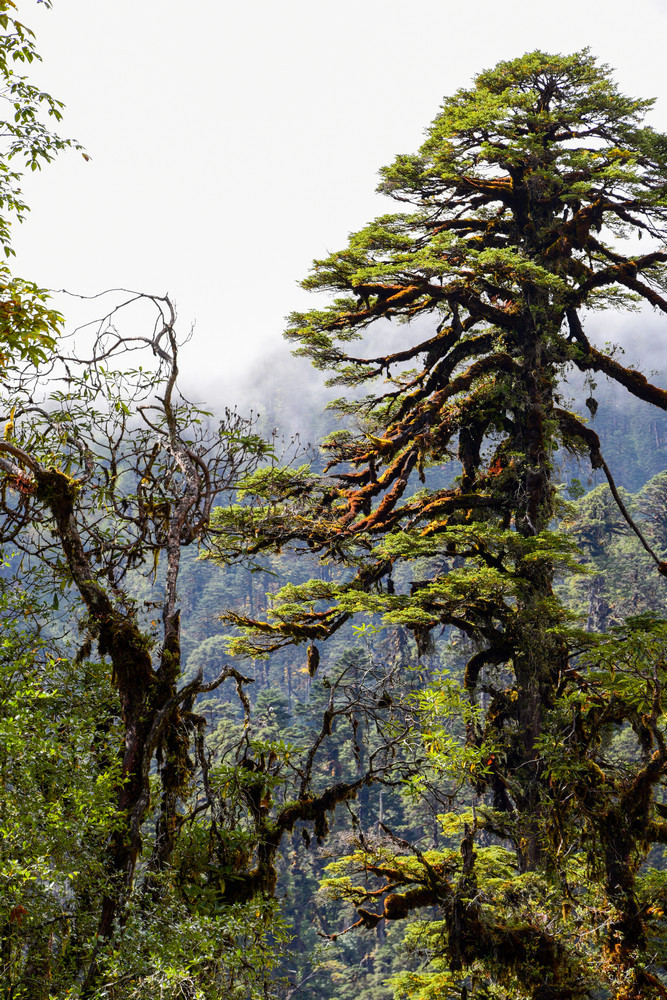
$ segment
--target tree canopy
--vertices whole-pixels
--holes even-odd
[[[355,232],[344,249],[316,262],[304,287],[334,295],[329,306],[291,316],[287,337],[347,394],[334,405],[344,423],[323,445],[329,458],[324,474],[305,468],[278,476],[263,470],[243,485],[242,502],[217,517],[219,553],[248,560],[277,545],[307,548],[343,572],[334,582],[313,581],[279,592],[266,620],[231,613],[227,619],[241,630],[235,648],[261,654],[293,641],[325,639],[358,614],[413,631],[419,656],[428,655],[435,637],[462,634],[471,645],[462,685],[474,710],[465,712],[469,777],[478,806],[452,870],[421,859],[420,876],[372,856],[365,869],[387,880],[371,898],[384,895],[384,910],[359,909],[359,923],[371,926],[426,905],[440,905],[442,949],[452,971],[479,966],[533,998],[590,996],[592,970],[581,965],[587,947],[574,931],[553,932],[517,904],[509,918],[485,903],[477,881],[473,843],[480,830],[513,850],[516,877],[538,872],[547,895],[559,883],[578,916],[605,907],[605,981],[619,998],[661,989],[641,958],[647,946],[646,913],[638,901],[636,875],[651,843],[663,841],[659,790],[667,770],[662,718],[664,627],[640,618],[605,638],[586,631],[562,605],[553,588],[559,575],[579,568],[570,540],[555,528],[562,506],[554,460],[559,451],[574,453],[604,473],[621,516],[644,547],[648,566],[663,576],[667,568],[622,499],[593,428],[566,404],[568,372],[605,376],[645,403],[667,409],[667,392],[593,343],[585,331],[590,310],[666,310],[667,137],[643,123],[651,102],[621,95],[608,70],[586,50],[570,56],[533,52],[477,75],[472,86],[446,99],[417,156],[402,155],[381,171],[380,190],[405,207]],[[349,345],[376,323],[380,339],[388,323],[404,323],[403,346],[389,353],[354,353]],[[566,857],[587,856],[597,870],[598,903],[572,893]],[[636,748],[620,770],[601,750],[608,728],[630,731]],[[628,683],[614,683],[615,657]],[[586,406],[593,415],[599,405],[591,390]],[[410,885],[397,901],[392,894],[399,884]]]
[[[422,555],[442,552],[445,543],[466,549],[471,525],[494,523],[525,538],[536,537],[553,522],[555,486],[551,463],[558,447],[589,455],[593,466],[607,471],[596,434],[564,405],[563,381],[571,369],[602,374],[622,384],[632,395],[665,409],[667,393],[592,344],[585,332],[585,311],[609,307],[631,309],[644,302],[664,312],[667,138],[641,123],[651,101],[629,99],[618,92],[608,72],[585,51],[567,58],[535,52],[478,76],[473,87],[446,100],[418,156],[400,156],[382,172],[380,190],[415,210],[381,217],[351,236],[348,247],[315,264],[303,286],[337,295],[330,307],[292,316],[287,335],[319,367],[333,371],[331,383],[351,389],[351,397],[337,402],[340,413],[353,414],[360,428],[334,433],[326,445],[332,477],[293,484],[317,504],[307,517],[297,515],[274,528],[274,520],[251,514],[257,549],[263,541],[300,539],[337,561],[365,557],[362,572],[388,578],[393,558],[410,545]],[[407,323],[404,349],[373,357],[354,356],[346,345],[380,320]],[[462,466],[459,484],[415,492],[411,482],[457,458]],[[469,542],[479,555],[485,546]]]

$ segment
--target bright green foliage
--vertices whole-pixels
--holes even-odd
[[[0,5],[0,91],[10,110],[9,116],[3,120],[0,134],[3,140],[2,159],[0,166],[0,203],[5,212],[15,213],[20,220],[28,210],[20,189],[21,165],[34,171],[52,160],[59,151],[69,147],[81,148],[70,140],[64,139],[51,130],[50,125],[61,121],[63,104],[31,83],[19,70],[41,58],[35,48],[33,32],[15,16],[16,4],[10,0],[1,0]],[[4,247],[6,256],[11,255],[9,219],[4,216],[0,222],[0,242]]]
[[[439,869],[422,854],[420,882],[408,880],[394,841],[386,872],[372,855],[358,864],[386,880],[369,908],[356,902],[359,927],[372,928],[426,906],[439,908],[438,954],[459,990],[482,971],[498,995],[561,1000],[588,997],[599,965],[609,993],[619,1000],[654,995],[664,970],[648,943],[653,923],[640,901],[639,870],[653,845],[662,843],[662,787],[667,775],[662,693],[666,638],[663,624],[637,615],[607,637],[595,638],[603,609],[582,623],[560,602],[555,586],[582,568],[569,540],[553,529],[563,512],[554,459],[563,450],[587,459],[606,479],[619,516],[612,515],[599,494],[581,503],[578,529],[582,543],[603,547],[624,523],[640,544],[645,574],[667,575],[660,547],[619,493],[596,432],[564,403],[563,383],[573,366],[586,377],[592,393],[599,372],[644,402],[667,410],[667,392],[592,344],[583,328],[590,309],[632,310],[645,303],[667,314],[667,138],[642,123],[651,102],[620,94],[609,71],[584,50],[569,57],[537,52],[500,64],[445,101],[420,151],[383,169],[380,190],[402,205],[352,235],[346,248],[316,262],[304,287],[331,293],[330,305],[291,316],[287,337],[349,395],[334,405],[347,422],[324,443],[326,472],[265,473],[246,483],[238,505],[218,515],[220,555],[253,562],[264,550],[307,547],[329,569],[326,578],[288,586],[274,596],[267,616],[230,612],[238,652],[265,654],[292,642],[323,640],[356,619],[413,632],[418,658],[449,657],[453,641],[467,652],[461,679],[442,680],[421,706],[447,718],[447,725],[424,724],[424,746],[464,791],[461,806],[475,809],[454,872]],[[484,851],[512,851],[514,891],[497,897],[485,884]],[[380,337],[389,323],[405,325],[394,351],[353,346],[372,326]],[[590,866],[578,897],[565,862]],[[559,911],[564,901],[577,915],[566,919]],[[592,394],[585,403],[592,415],[600,406]]]
[[[275,1000],[281,995],[282,985],[277,969],[282,949],[289,937],[274,901],[259,899],[249,904],[217,907],[209,911],[184,906],[177,893],[168,892],[153,912],[140,908],[129,919],[106,964],[100,995],[108,988],[112,996],[128,1000],[175,1000],[185,997],[201,1000]]]
[[[352,903],[359,918],[356,925],[374,929],[380,920],[395,921],[413,914],[404,943],[416,962],[413,970],[398,973],[390,980],[397,999],[460,996],[463,988],[487,997],[535,997],[548,985],[554,996],[588,996],[603,988],[608,996],[660,996],[660,980],[654,976],[667,962],[664,913],[666,900],[661,850],[645,863],[650,843],[665,843],[664,805],[650,806],[651,787],[664,754],[664,719],[656,717],[656,697],[664,684],[667,623],[644,616],[601,636],[591,635],[573,677],[535,746],[544,763],[542,796],[546,806],[540,831],[543,859],[539,869],[526,870],[508,845],[514,838],[506,811],[495,809],[480,797],[471,808],[439,816],[447,850],[398,853],[391,838],[329,864],[323,887],[332,897]],[[424,739],[433,769],[447,775],[469,771],[472,782],[484,781],[484,770],[495,770],[504,753],[503,746],[480,747],[481,757],[475,761],[462,733],[457,739],[451,727],[457,697],[455,681],[446,677],[420,700]],[[628,970],[621,959],[621,941],[613,951],[600,946],[606,939],[620,935],[629,914],[620,875],[626,851],[638,876],[631,895],[651,959],[648,968]],[[509,796],[521,795],[521,776],[505,772]],[[653,730],[659,749],[651,757],[647,753],[649,728]],[[431,906],[431,917],[415,919],[413,912]],[[609,878],[609,850],[618,867]]]
[[[60,314],[47,306],[48,294],[33,284],[11,276],[5,265],[0,267],[0,367],[5,369],[12,359],[27,360],[34,364],[44,360],[55,343],[62,321]]]
[[[28,209],[21,192],[22,171],[27,167],[34,171],[52,160],[59,151],[69,147],[81,148],[70,140],[61,137],[51,129],[51,122],[56,123],[62,119],[62,104],[32,84],[19,70],[40,58],[35,48],[33,32],[15,17],[16,5],[10,0],[1,0],[0,5],[0,96],[9,115],[0,121],[0,245],[6,258],[12,256],[11,237],[12,216],[20,222]],[[13,276],[6,263],[0,267],[0,368],[4,368],[12,358],[37,362],[45,359],[53,345],[61,323],[61,316],[47,305],[47,294],[32,283]]]
[[[81,972],[89,963],[95,942],[102,895],[109,882],[105,854],[110,835],[122,820],[117,811],[116,790],[120,766],[118,748],[122,732],[107,668],[99,663],[80,663],[58,654],[57,644],[42,637],[39,624],[49,613],[34,598],[2,580],[0,594],[0,746],[0,981],[12,1000],[33,1000],[80,995]],[[138,891],[130,903],[122,931],[99,955],[102,971],[98,995],[128,1000],[154,996],[236,1000],[263,1000],[274,995],[270,980],[287,936],[274,902],[260,898],[244,905],[223,905],[219,883],[213,880],[206,861],[207,830],[193,828],[190,840],[199,832],[203,852],[183,845],[171,878],[165,878],[159,901],[151,902]]]
[[[106,879],[104,860],[105,845],[117,819],[113,793],[118,778],[116,721],[109,710],[109,691],[104,669],[94,663],[74,664],[41,636],[39,624],[46,610],[32,597],[2,580],[0,592],[0,746],[0,928],[2,979],[16,998],[46,996],[47,981],[55,992],[71,983],[72,973],[91,949],[97,914],[97,899]]]
[[[567,58],[536,52],[478,76],[473,87],[446,100],[418,156],[401,156],[383,172],[381,190],[415,210],[382,217],[351,237],[347,248],[316,264],[304,286],[338,295],[327,309],[292,316],[288,335],[317,367],[330,370],[337,385],[368,385],[369,396],[339,402],[342,411],[354,414],[360,430],[334,432],[325,446],[335,475],[316,478],[305,469],[273,476],[269,470],[243,486],[244,505],[220,514],[220,552],[227,558],[242,549],[246,557],[267,547],[305,543],[325,561],[353,569],[352,591],[380,588],[400,561],[424,555],[434,560],[429,591],[403,601],[399,612],[390,596],[378,597],[393,621],[428,630],[439,623],[462,624],[470,634],[480,629],[489,600],[463,600],[451,593],[448,577],[454,556],[506,577],[529,562],[528,538],[542,537],[544,562],[532,552],[534,566],[553,564],[545,532],[555,511],[551,458],[558,446],[589,454],[594,467],[607,471],[596,433],[561,405],[558,383],[572,365],[586,373],[603,372],[638,397],[666,408],[667,394],[590,344],[578,310],[606,305],[611,295],[616,309],[644,300],[664,311],[665,252],[662,243],[667,217],[667,139],[641,124],[650,103],[619,95],[608,72],[586,51]],[[333,592],[321,595],[314,615],[306,602],[276,609],[273,630],[248,622],[260,649],[280,645],[283,636],[314,637],[338,626],[340,619],[358,610]],[[403,349],[373,357],[352,356],[347,344],[376,322],[389,320],[408,322]],[[463,471],[458,487],[441,487],[440,469],[458,457]],[[622,256],[620,238],[639,234],[649,243],[644,253]],[[494,588],[482,573],[480,588]]]

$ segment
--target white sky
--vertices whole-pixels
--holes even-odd
[[[343,246],[349,233],[392,205],[374,194],[377,169],[399,153],[415,151],[443,96],[468,83],[476,72],[534,48],[569,53],[588,45],[601,60],[612,65],[621,88],[634,96],[660,98],[651,123],[667,132],[667,76],[664,72],[667,7],[663,0],[551,0],[457,0],[159,0],[56,0],[51,12],[31,0],[20,0],[19,14],[36,31],[43,64],[30,72],[33,80],[68,105],[61,132],[79,139],[93,159],[89,163],[72,151],[23,185],[32,213],[15,235],[16,273],[45,287],[91,293],[114,285],[173,295],[184,331],[196,320],[196,333],[185,360],[186,373],[210,387],[247,367],[254,356],[279,346],[285,314],[310,300],[296,285],[314,258]]]

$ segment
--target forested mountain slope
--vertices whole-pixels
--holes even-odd
[[[347,245],[315,263],[303,286],[324,294],[319,307],[289,317],[287,336],[338,396],[325,411],[321,382],[298,368],[265,378],[263,423],[238,411],[194,406],[180,390],[177,312],[170,297],[114,292],[95,300],[101,314],[77,343],[63,337],[45,292],[6,273],[0,312],[0,532],[9,561],[0,580],[0,966],[7,1000],[80,1000],[332,998],[390,1000],[650,1000],[667,997],[667,829],[665,435],[666,389],[592,334],[591,313],[628,316],[628,345],[639,346],[642,306],[667,315],[667,137],[644,124],[651,102],[621,94],[608,69],[585,50],[569,56],[532,52],[478,74],[471,85],[446,98],[419,151],[382,168],[381,189],[397,208],[350,235]],[[31,165],[67,144],[34,122],[58,115],[58,104],[14,76],[10,64],[35,58],[31,37],[0,1],[0,70],[18,113],[2,134]],[[21,211],[18,170],[4,174],[2,208]],[[281,446],[273,424],[296,430],[315,447]]]

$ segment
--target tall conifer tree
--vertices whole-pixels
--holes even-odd
[[[573,368],[587,376],[604,375],[647,403],[667,409],[667,392],[592,343],[586,332],[588,312],[595,309],[630,310],[644,304],[667,313],[667,137],[642,123],[653,102],[620,94],[608,71],[585,50],[570,57],[536,51],[477,75],[473,85],[446,99],[418,155],[402,155],[381,172],[380,190],[404,206],[402,212],[383,216],[351,236],[346,248],[316,262],[304,287],[335,296],[327,307],[292,315],[287,337],[347,394],[336,406],[350,420],[326,442],[327,472],[259,473],[246,487],[254,502],[220,514],[220,549],[251,554],[274,545],[302,544],[349,571],[346,582],[287,587],[268,622],[229,616],[243,632],[238,648],[270,650],[290,641],[324,639],[354,615],[372,612],[413,631],[420,654],[443,629],[458,629],[474,644],[463,683],[473,703],[484,691],[486,711],[468,726],[471,746],[495,749],[473,780],[489,804],[486,827],[513,845],[518,872],[558,872],[553,843],[596,844],[607,911],[606,951],[639,996],[658,988],[651,972],[639,968],[636,956],[646,947],[646,930],[634,880],[649,843],[665,839],[653,797],[667,769],[660,696],[664,634],[647,625],[650,641],[633,640],[654,661],[634,670],[633,694],[619,692],[610,681],[591,680],[578,657],[588,640],[573,629],[552,588],[559,565],[568,561],[567,541],[553,531],[559,502],[553,456],[563,448],[587,457],[607,478],[623,515],[646,548],[647,572],[667,570],[623,505],[594,430],[565,404],[562,386]],[[588,996],[588,980],[564,956],[568,951],[529,921],[521,944],[486,922],[479,907],[460,903],[475,896],[471,839],[465,839],[459,889],[425,876],[426,891],[409,898],[401,911],[440,900],[447,920],[446,951],[454,969],[487,960],[508,971],[523,947],[528,995]],[[632,729],[640,761],[623,776],[606,772],[599,745],[604,723]],[[374,323],[384,332],[390,323],[407,323],[402,348],[385,353],[350,349]],[[547,738],[566,743],[579,764],[571,772],[545,750]],[[599,638],[601,663],[628,656],[631,630],[614,638],[616,654]],[[397,567],[426,559],[430,575],[407,584]],[[458,459],[461,474],[445,486],[439,468]]]

